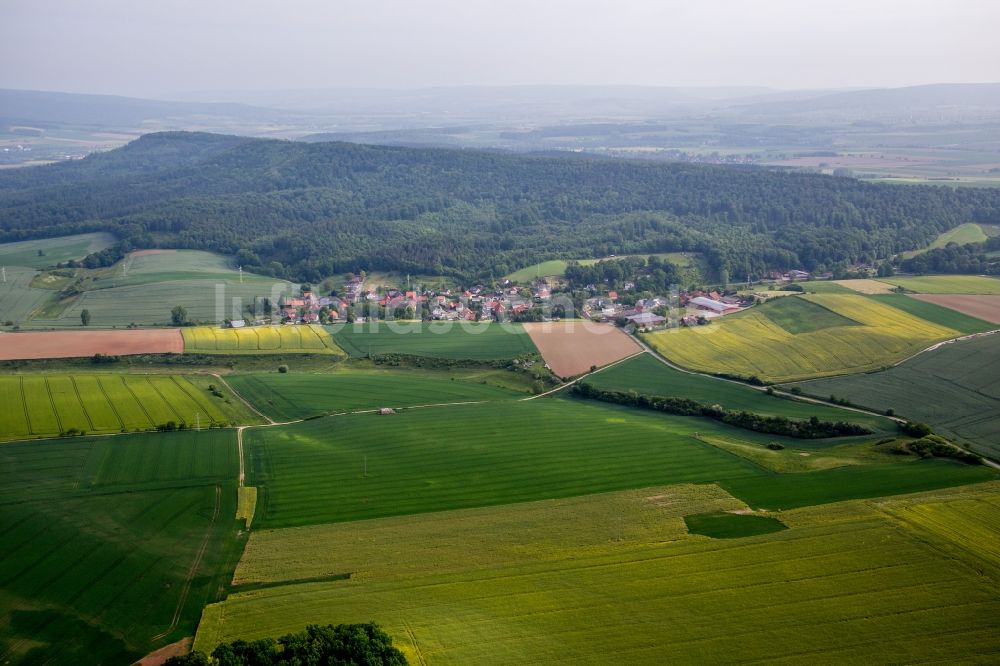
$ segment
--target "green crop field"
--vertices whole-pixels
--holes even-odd
[[[806,293],[827,294],[853,294],[857,292],[834,281],[826,280],[815,280],[795,283],[802,287]]]
[[[966,223],[960,225],[941,234],[933,241],[931,245],[923,249],[904,252],[900,255],[904,260],[924,253],[930,249],[937,249],[946,247],[950,243],[955,243],[961,245],[986,242],[987,235],[979,224],[973,223]]]
[[[22,324],[44,303],[52,297],[52,292],[30,286],[36,273],[34,269],[18,267],[5,267],[6,279],[0,283],[0,324],[10,321],[15,324]]]
[[[192,634],[204,603],[219,599],[218,590],[226,583],[239,555],[235,520],[237,456],[233,431],[165,433],[0,445],[0,590],[0,660],[4,663],[131,663],[153,649]]]
[[[413,663],[722,663],[740,661],[851,663],[990,662],[1000,648],[994,617],[1000,608],[995,589],[1000,573],[995,545],[1000,537],[1000,483],[941,493],[880,501],[878,506],[857,502],[784,512],[781,517],[790,529],[746,538],[716,539],[686,534],[682,515],[717,510],[718,496],[710,493],[701,507],[677,487],[588,497],[570,502],[537,503],[254,534],[239,571],[269,571],[267,578],[290,584],[237,594],[205,609],[195,646],[209,652],[218,642],[280,635],[309,623],[376,621],[382,624]],[[984,522],[963,521],[975,531],[948,530],[947,518],[968,506],[975,506]],[[350,574],[348,580],[293,584],[298,578]],[[279,569],[283,561],[294,563],[291,572]]]
[[[188,250],[177,250],[152,253],[133,253],[111,268],[103,271],[95,271],[94,288],[108,288],[168,281],[218,279],[239,284],[239,273],[237,267],[231,258],[211,252]],[[269,277],[248,273],[243,273],[243,284],[264,285],[268,290],[273,283],[287,284]]]
[[[442,322],[436,323],[400,322],[389,324],[382,322],[372,331],[373,324],[369,323],[328,327],[337,343],[354,358],[361,358],[373,355],[392,353],[465,360],[503,360],[538,352],[529,336],[519,324],[463,323]]]
[[[688,515],[684,517],[687,528],[691,534],[697,534],[714,538],[740,538],[772,533],[786,529],[785,525],[776,518],[769,516],[741,514],[726,512],[717,512]]]
[[[294,353],[317,354],[343,356],[343,353],[326,330],[322,326],[311,324],[303,325],[260,326],[237,329],[210,326],[188,327],[181,329],[184,340],[184,349],[186,353],[237,355],[252,355]]]
[[[42,268],[73,259],[80,259],[90,254],[104,249],[115,243],[114,235],[107,233],[88,233],[69,236],[36,240],[22,241],[0,244],[0,266],[19,266],[35,268]]]
[[[287,373],[260,373],[231,375],[225,379],[241,395],[274,420],[285,421],[313,416],[319,414],[385,407],[398,407],[458,402],[510,400],[524,395],[502,388],[469,380],[455,379],[440,373],[341,370],[322,374]]]
[[[657,332],[644,336],[648,344],[665,357],[685,367],[709,373],[725,373],[777,382],[873,370],[904,359],[933,343],[958,336],[960,332],[918,318],[899,309],[859,294],[818,294],[778,299],[736,314],[713,320],[710,325]],[[796,335],[775,324],[767,314],[775,307],[787,308],[787,298],[804,299],[862,325],[836,326]]]
[[[543,262],[523,268],[505,277],[513,282],[526,283],[538,277],[564,277],[569,260],[556,259]],[[659,253],[625,255],[600,259],[580,259],[575,261],[580,264],[586,266],[595,264],[602,260],[635,257],[647,258],[654,255],[662,260],[667,260],[684,269],[691,269],[698,270],[697,266],[700,260],[699,255],[693,253],[679,252]]]
[[[789,333],[796,335],[806,333],[810,333],[829,328],[847,326],[860,326],[860,323],[837,313],[816,302],[807,300],[803,298],[783,298],[776,300],[761,310],[770,320]]]
[[[100,374],[0,375],[0,397],[5,408],[0,413],[0,440],[52,436],[74,429],[91,433],[148,430],[170,421],[194,427],[257,421],[241,402],[224,393],[221,399],[208,390],[209,380],[205,378],[164,375]]]
[[[276,299],[293,291],[292,284],[275,281],[248,281],[242,285],[236,280],[185,279],[86,291],[78,297],[50,305],[33,319],[31,325],[41,327],[56,327],[79,326],[81,310],[88,309],[92,317],[91,326],[98,327],[126,326],[131,323],[142,325],[168,325],[171,321],[171,309],[178,304],[184,307],[190,321],[220,323],[227,318],[242,318],[247,316],[245,308],[259,298]]]
[[[888,419],[817,404],[771,396],[748,386],[672,369],[648,354],[644,354],[585,378],[586,382],[604,390],[626,391],[633,390],[641,394],[671,397],[683,397],[707,404],[719,404],[727,409],[746,410],[761,414],[803,419],[815,416],[822,420],[856,422],[877,430],[895,429]]]
[[[922,354],[899,366],[883,372],[806,382],[799,385],[805,393],[823,396],[833,395],[880,411],[892,409],[901,416],[930,424],[941,433],[993,456],[1000,456],[1000,443],[996,434],[1000,431],[1000,374],[996,371],[1000,364],[1000,334],[945,345],[936,350]]]
[[[996,329],[997,325],[936,304],[927,302],[902,294],[880,294],[869,296],[880,302],[890,305],[922,319],[966,334],[976,333]]]
[[[496,405],[492,403],[406,411],[390,416],[367,414],[330,417],[279,428],[254,428],[243,433],[250,466],[248,485],[259,487],[256,524],[264,527],[300,525],[516,502],[670,483],[701,482],[761,473],[758,466],[694,439],[693,432],[714,433],[761,442],[773,440],[706,420],[630,410],[600,403],[545,399]]]
[[[996,295],[1000,294],[1000,279],[982,276],[962,275],[938,275],[936,276],[902,277],[896,277],[878,278],[882,281],[895,286],[899,286],[916,293],[937,294],[979,294]]]

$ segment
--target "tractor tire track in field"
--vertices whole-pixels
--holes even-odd
[[[215,484],[214,507],[212,516],[194,560],[188,570],[175,610],[170,626],[164,631],[154,636],[149,640],[154,641],[162,639],[176,629],[188,597],[192,584],[209,545],[221,508],[221,484]]]

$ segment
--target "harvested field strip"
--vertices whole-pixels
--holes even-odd
[[[631,338],[620,329],[613,326],[580,321],[525,323],[525,329],[553,372],[562,377],[571,377],[588,371],[594,366],[604,366],[639,352],[643,349]]]
[[[183,349],[183,340],[178,329],[149,330],[22,332],[0,334],[0,360],[88,357],[98,353],[118,356],[153,353],[181,353]]]
[[[329,571],[371,571],[371,575],[339,582],[292,585],[230,595],[226,601],[206,608],[194,647],[209,651],[220,641],[278,635],[307,623],[356,622],[375,617],[413,656],[418,652],[426,663],[537,663],[559,658],[574,663],[687,663],[695,656],[704,663],[730,663],[734,653],[743,661],[824,661],[848,663],[990,660],[1000,646],[991,615],[1000,610],[992,579],[964,562],[940,556],[952,542],[901,526],[875,508],[857,504],[850,514],[829,523],[826,508],[796,510],[794,528],[771,534],[722,541],[685,535],[663,543],[652,530],[642,531],[645,521],[664,524],[639,508],[608,507],[607,517],[624,516],[625,537],[617,538],[613,519],[602,534],[589,511],[580,516],[503,507],[533,534],[549,526],[555,535],[540,548],[522,546],[523,554],[490,551],[494,538],[441,539],[452,519],[461,527],[465,512],[399,519],[393,533],[378,534],[365,522],[352,525],[382,547],[359,540],[369,556],[366,568],[349,548],[330,548],[325,563]],[[392,566],[411,545],[421,554],[433,543],[438,546],[431,556],[406,560],[407,574],[395,576]],[[355,541],[356,533],[344,530],[343,540]],[[783,618],[780,627],[769,627],[775,616]],[[585,537],[570,537],[575,526]],[[248,546],[248,560],[258,551]]]

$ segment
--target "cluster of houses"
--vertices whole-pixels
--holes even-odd
[[[649,330],[669,324],[667,318],[657,312],[663,312],[672,307],[684,310],[684,314],[679,319],[679,325],[692,326],[704,324],[711,318],[735,313],[753,304],[753,296],[725,296],[716,291],[704,292],[700,290],[680,291],[676,302],[672,303],[666,297],[654,297],[637,300],[633,305],[627,306],[617,302],[618,292],[611,290],[606,295],[586,300],[584,315],[592,320],[605,321],[625,321],[641,330]]]

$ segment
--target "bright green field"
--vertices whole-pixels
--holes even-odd
[[[976,333],[996,329],[997,325],[979,319],[936,304],[919,300],[903,294],[879,294],[868,297],[897,308],[922,319],[966,334]]]
[[[94,288],[107,288],[170,281],[198,279],[221,279],[239,284],[239,274],[237,268],[229,257],[210,252],[191,250],[178,250],[152,254],[131,254],[109,270],[95,272]],[[243,280],[244,284],[255,284],[259,286],[265,282],[268,289],[275,279],[244,272]]]
[[[806,293],[829,294],[853,294],[858,293],[851,289],[835,282],[828,280],[815,280],[796,283],[802,286]]]
[[[965,245],[975,243],[981,243],[987,241],[987,236],[983,229],[979,224],[971,223],[966,223],[958,226],[939,235],[937,239],[927,248],[920,250],[910,251],[902,253],[900,257],[907,259],[925,252],[930,249],[937,249],[946,247],[950,243],[955,243],[959,245]]]
[[[50,266],[73,259],[80,259],[92,253],[105,249],[115,243],[115,237],[108,233],[89,233],[62,237],[0,244],[0,266],[19,266],[37,268]],[[43,256],[38,255],[39,250],[43,252]]]
[[[899,366],[883,372],[799,383],[804,392],[821,396],[835,395],[879,411],[891,408],[899,415],[930,424],[941,433],[954,438],[994,457],[1000,456],[1000,372],[1000,334],[946,345],[934,351],[922,354]]]
[[[363,358],[372,355],[394,353],[441,358],[477,360],[495,360],[508,359],[538,352],[529,336],[519,324],[463,323],[440,322],[436,323],[402,322],[390,324],[382,322],[372,331],[373,323],[368,323],[327,327],[333,334],[335,341],[353,358]]]
[[[860,326],[860,323],[843,316],[815,302],[800,298],[782,298],[769,303],[761,311],[773,322],[789,333],[795,335],[813,332],[833,327],[848,326]]]
[[[249,451],[250,471],[248,484],[259,487],[256,524],[262,527],[302,525],[508,503],[670,483],[702,482],[761,473],[755,465],[694,439],[693,432],[718,433],[763,442],[765,438],[739,432],[711,421],[635,411],[591,402],[541,399],[500,405],[485,404],[411,410],[387,417],[369,414],[330,417],[279,428],[253,428],[244,432],[245,450]],[[367,477],[362,475],[367,457]]]
[[[642,394],[670,397],[683,397],[707,404],[719,404],[727,409],[746,410],[760,414],[805,419],[815,415],[822,420],[835,421],[849,421],[863,424],[878,430],[894,429],[893,424],[887,419],[826,406],[772,396],[745,385],[674,370],[646,353],[586,378],[587,383],[606,390],[625,391],[633,390]]]
[[[237,594],[205,610],[195,647],[208,651],[221,641],[279,635],[308,623],[379,621],[414,663],[441,664],[496,663],[655,664],[752,662],[853,664],[941,662],[989,663],[1000,649],[994,618],[999,611],[1000,555],[994,548],[1000,537],[998,484],[879,502],[878,508],[863,501],[782,513],[790,529],[748,538],[715,539],[685,534],[683,512],[709,511],[721,500],[706,496],[700,502],[675,488],[588,497],[571,504],[553,502],[437,514],[283,531],[269,545],[291,562],[312,562],[312,573],[351,572],[350,580],[285,586]],[[273,553],[256,549],[252,538],[240,568]],[[959,515],[958,530],[947,529],[950,515]]]
[[[235,520],[237,457],[234,432],[217,430],[198,433],[174,433],[0,445],[0,659],[3,663],[128,664],[154,649],[192,633],[204,604],[219,599],[218,591],[227,580],[239,555]]]
[[[986,294],[995,295],[1000,294],[1000,279],[989,277],[965,275],[937,275],[939,276],[896,277],[880,278],[881,281],[918,293],[935,294]]]
[[[218,398],[208,390],[209,378],[162,375],[97,374],[0,375],[0,401],[5,407],[0,413],[0,440],[58,435],[73,428],[90,433],[148,430],[169,421],[208,428],[212,424],[248,423],[256,421],[239,401],[228,395]]]
[[[319,374],[305,374],[300,372],[239,374],[227,376],[226,381],[241,395],[270,417],[280,422],[323,414],[355,410],[474,401],[496,401],[524,397],[524,394],[477,382],[451,378],[446,375],[434,373],[339,370],[331,373]]]

